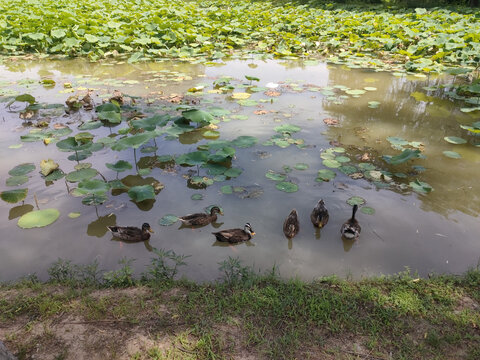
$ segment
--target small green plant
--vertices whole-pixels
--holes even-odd
[[[60,258],[55,262],[53,263],[47,271],[50,278],[50,282],[65,284],[69,283],[76,282],[77,273],[75,267],[70,260],[65,260]]]
[[[255,273],[251,267],[242,265],[238,257],[237,258],[233,258],[229,256],[228,259],[218,263],[220,265],[219,270],[223,272],[223,279],[225,284],[232,287],[241,285],[245,286],[249,286],[253,284],[258,277]]]
[[[155,282],[160,282],[173,280],[178,272],[178,267],[188,264],[184,260],[191,255],[177,255],[173,250],[169,250],[159,249],[154,248],[153,253],[157,256],[154,258],[152,258],[150,264],[147,269],[147,272],[143,274],[143,278],[148,280],[152,280]]]
[[[128,259],[124,257],[119,262],[120,265],[124,265],[120,269],[106,272],[103,276],[106,286],[111,287],[129,287],[135,285],[135,280],[133,276],[133,270],[131,265],[135,259]]]

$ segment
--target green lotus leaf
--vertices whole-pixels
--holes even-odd
[[[416,149],[418,150],[405,149],[400,155],[394,156],[384,155],[383,158],[386,162],[393,165],[397,165],[405,162],[411,159],[420,157],[420,150]]]
[[[175,159],[176,163],[180,165],[187,165],[192,166],[197,165],[201,165],[207,162],[209,157],[209,153],[204,151],[194,151],[196,152],[187,153],[180,156]]]
[[[98,121],[88,121],[79,126],[78,129],[83,130],[93,130],[98,128],[102,126],[102,122]]]
[[[121,122],[121,118],[120,107],[114,103],[108,102],[101,105],[97,106],[95,110],[96,110],[99,119],[102,120],[107,121],[111,123],[116,124]]]
[[[245,75],[245,78],[250,81],[259,81],[261,80],[257,77]]]
[[[159,225],[163,226],[167,226],[172,225],[178,221],[179,219],[176,215],[170,214],[166,214],[168,215],[163,216],[158,222]]]
[[[256,100],[248,99],[244,99],[237,101],[237,103],[242,106],[254,106],[258,105],[258,102]]]
[[[401,146],[408,145],[409,143],[409,142],[399,137],[387,137],[386,139],[393,145],[397,145]]]
[[[337,168],[341,166],[341,163],[335,160],[330,159],[326,159],[322,161],[323,165],[330,168]]]
[[[346,163],[351,161],[351,159],[349,157],[345,156],[338,156],[334,159],[337,161],[341,163]]]
[[[328,181],[336,177],[336,173],[334,171],[327,169],[322,169],[318,171],[317,177],[317,181],[321,180],[322,181]]]
[[[151,117],[142,119],[136,120],[131,121],[131,126],[135,129],[143,129],[147,131],[152,131],[156,129],[158,127],[162,127],[166,125],[169,121],[171,119],[170,115],[167,114],[159,115],[158,114]]]
[[[433,189],[428,183],[419,181],[417,178],[414,182],[410,182],[409,184],[415,192],[422,193],[420,194],[425,194],[431,192]]]
[[[32,95],[28,94],[23,94],[15,97],[15,101],[22,102],[27,102],[31,104],[34,104],[36,100]]]
[[[240,136],[235,139],[232,142],[233,145],[238,147],[241,148],[246,148],[250,147],[254,145],[258,142],[258,139],[256,137],[250,136]]]
[[[282,174],[277,173],[273,171],[269,170],[265,175],[267,178],[276,181],[281,181],[285,180],[286,176]]]
[[[451,136],[446,136],[448,137],[444,137],[444,140],[450,143],[455,144],[465,144],[467,141],[464,139],[459,137]]]
[[[214,182],[214,180],[208,177],[204,176],[192,176],[188,181],[189,185],[193,186],[194,187],[206,187],[212,185]]]
[[[357,172],[357,168],[355,166],[349,165],[343,165],[338,168],[341,172],[347,175],[353,174],[353,173]]]
[[[298,187],[296,184],[289,182],[280,182],[276,184],[276,188],[281,191],[285,192],[290,193],[298,191]]]
[[[56,209],[49,208],[51,209],[35,210],[27,213],[19,218],[17,225],[21,228],[26,229],[38,227],[43,227],[51,224],[57,220],[61,213]]]
[[[82,199],[82,203],[85,205],[90,206],[94,206],[103,204],[108,198],[106,194],[100,194],[96,195],[92,194],[89,194]]]
[[[182,116],[187,119],[193,122],[200,123],[209,123],[214,119],[212,115],[209,113],[205,111],[196,109],[191,109],[182,112]]]
[[[368,103],[368,107],[374,109],[378,108],[381,103],[377,101],[369,101]]]
[[[132,165],[128,162],[124,160],[120,160],[115,163],[105,163],[106,167],[112,170],[117,172],[121,172],[126,171],[132,169]]]
[[[358,205],[358,206],[362,205],[366,203],[365,199],[362,198],[358,196],[353,196],[353,197],[348,198],[346,202],[350,205]]]
[[[215,139],[219,137],[220,136],[220,132],[216,131],[208,130],[210,131],[206,131],[203,133],[203,137],[207,139]]]
[[[203,200],[204,197],[203,194],[195,193],[197,194],[193,194],[191,197],[191,199],[196,201]]]
[[[138,148],[146,143],[151,140],[151,139],[154,134],[153,134],[149,132],[144,132],[146,133],[141,133],[133,135],[129,137],[125,137],[119,140],[111,146],[111,149],[116,151],[120,151],[125,150],[131,148],[137,149]]]
[[[224,172],[224,175],[231,178],[238,177],[243,171],[242,169],[238,168],[231,168]]]
[[[20,175],[22,176],[14,176],[6,179],[6,185],[9,186],[16,186],[21,185],[29,181],[29,177],[25,175]]]
[[[81,194],[85,194],[102,195],[106,193],[109,189],[109,184],[101,180],[97,179],[92,179],[90,180],[85,180],[81,181],[78,185],[77,192]]]
[[[81,213],[77,212],[72,212],[67,215],[67,216],[72,219],[79,218],[77,217],[81,216]]]
[[[44,178],[45,181],[53,181],[58,180],[62,178],[66,175],[61,169],[56,169],[58,170],[55,170],[51,173],[45,177]]]
[[[79,182],[84,180],[88,180],[94,177],[98,174],[97,170],[90,168],[86,168],[88,169],[82,169],[71,172],[66,175],[66,180],[70,182]]]
[[[366,171],[375,170],[376,167],[373,164],[369,163],[359,163],[358,166],[361,170]]]
[[[4,191],[0,192],[0,196],[3,201],[10,203],[16,203],[22,201],[26,198],[28,191],[28,189],[14,189],[16,190],[12,190]]]
[[[294,165],[294,168],[298,170],[305,170],[309,168],[309,165],[304,163],[298,163]]]
[[[27,174],[31,172],[35,169],[35,165],[31,163],[25,163],[16,166],[9,171],[8,174],[12,176],[22,176]]]
[[[346,94],[353,95],[361,95],[366,93],[366,91],[365,90],[357,89],[349,89],[345,91]]]
[[[83,144],[77,141],[74,137],[69,137],[56,143],[56,145],[59,149],[67,151],[80,151],[88,149],[92,144],[90,143]]]
[[[365,206],[361,208],[360,211],[365,214],[370,215],[376,214],[375,213],[375,209],[367,206]]]
[[[448,157],[451,158],[458,159],[463,157],[458,153],[453,151],[452,151],[443,151],[443,154]]]
[[[278,126],[274,128],[275,131],[281,133],[289,133],[289,134],[298,132],[302,129],[300,127],[295,125],[289,124],[283,124],[285,125]]]
[[[128,190],[128,194],[131,199],[136,202],[140,202],[149,199],[153,199],[155,198],[155,194],[153,186],[149,185],[143,185],[139,186],[136,186],[132,187]]]
[[[233,189],[231,185],[226,185],[221,187],[221,192],[224,194],[231,194],[233,193]]]

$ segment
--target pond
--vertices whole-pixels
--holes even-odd
[[[407,267],[425,277],[428,273],[459,273],[477,265],[480,258],[480,166],[479,142],[474,132],[464,129],[478,121],[480,111],[462,112],[467,103],[451,96],[451,84],[465,80],[448,76],[416,76],[412,74],[374,71],[312,61],[288,60],[234,60],[226,62],[183,62],[161,61],[144,63],[110,62],[91,63],[85,60],[5,59],[0,67],[0,147],[3,155],[0,167],[0,190],[4,196],[14,189],[28,189],[25,199],[16,203],[0,202],[0,280],[8,281],[33,272],[46,279],[46,269],[59,258],[85,265],[97,260],[102,270],[116,269],[121,258],[135,259],[134,268],[140,273],[154,256],[151,248],[172,250],[177,254],[190,255],[179,273],[194,281],[209,281],[219,278],[219,263],[231,256],[264,272],[276,266],[282,277],[298,277],[307,280],[330,274],[357,277],[397,273]],[[223,211],[215,223],[196,229],[180,226],[180,221],[165,227],[158,222],[168,214],[179,216],[199,212],[216,203]],[[128,243],[115,240],[106,226],[139,226],[146,221],[155,230],[148,242]],[[242,228],[248,221],[257,235],[250,241],[233,246],[216,242],[212,232],[228,228]],[[24,229],[17,224],[24,214],[37,209],[58,209],[60,217],[49,226]],[[350,217],[354,201],[361,205],[356,217],[362,228],[358,241],[341,240],[340,227]],[[330,214],[329,223],[319,231],[310,222],[310,213],[319,199],[323,199]],[[291,241],[284,236],[281,224],[294,207],[299,214],[300,232]],[[91,177],[110,184],[108,190],[95,196],[77,189]],[[50,182],[40,174],[42,160],[51,160],[60,166]],[[112,168],[121,159],[132,165],[118,173]],[[97,107],[114,96],[120,105]],[[128,190],[136,186],[145,186],[138,192]],[[89,100],[79,102],[89,92]]]

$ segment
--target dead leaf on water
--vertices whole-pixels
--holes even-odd
[[[331,126],[337,125],[339,124],[339,120],[331,118],[326,118],[324,119],[323,120],[323,121],[326,125]]]

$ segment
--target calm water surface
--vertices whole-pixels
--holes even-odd
[[[153,255],[148,249],[156,247],[191,256],[180,273],[196,281],[214,280],[220,276],[218,263],[230,257],[237,257],[245,263],[263,271],[277,266],[282,276],[308,279],[331,274],[356,277],[397,273],[407,267],[423,276],[429,273],[459,273],[477,265],[480,258],[480,148],[473,146],[475,140],[458,126],[478,121],[478,113],[464,114],[458,110],[464,105],[427,91],[423,87],[452,83],[452,77],[419,78],[414,76],[398,77],[388,73],[321,64],[307,67],[299,61],[231,61],[221,66],[167,62],[140,64],[102,64],[83,61],[5,61],[0,67],[0,93],[4,102],[0,104],[0,148],[3,156],[0,165],[0,191],[28,187],[29,192],[23,206],[0,201],[0,280],[7,281],[34,272],[45,279],[47,268],[60,257],[82,265],[97,260],[103,270],[115,269],[123,257],[136,259],[133,265],[138,272],[143,271]],[[20,136],[28,133],[33,127],[23,125],[18,113],[26,104],[16,102],[7,108],[8,96],[29,93],[40,103],[63,104],[70,94],[63,83],[71,83],[74,94],[93,89],[93,98],[98,105],[116,89],[134,98],[146,114],[174,112],[177,105],[167,101],[195,86],[204,86],[202,91],[188,94],[186,102],[207,111],[217,107],[231,111],[217,123],[220,139],[232,140],[241,135],[256,136],[259,140],[255,147],[239,148],[231,164],[244,170],[237,178],[215,183],[203,190],[187,187],[187,176],[197,172],[197,167],[153,167],[149,175],[166,186],[153,200],[136,205],[125,193],[110,193],[107,202],[97,208],[83,205],[81,199],[67,193],[77,185],[61,179],[49,185],[38,175],[40,160],[52,158],[65,173],[72,172],[77,162],[67,160],[68,153],[60,152],[53,142],[46,147],[42,142],[20,142]],[[391,173],[405,172],[406,178],[393,178],[394,185],[384,182],[378,186],[370,179],[353,179],[334,168],[337,177],[329,182],[315,182],[317,171],[324,168],[320,154],[332,144],[344,147],[352,165],[365,161]],[[216,224],[197,229],[179,228],[179,223],[161,227],[157,221],[166,214],[182,215],[200,211],[212,204],[219,204],[225,211]],[[213,81],[228,75],[236,92],[246,92],[248,86],[264,87],[270,83],[278,84],[276,96],[267,96],[264,91],[252,92],[251,98],[260,101],[257,106],[241,106],[227,94],[212,93]],[[350,217],[351,208],[345,201],[353,196],[360,196],[376,211],[373,216],[359,212],[357,217],[362,227],[360,239],[353,243],[341,241],[339,230],[342,223]],[[387,165],[380,155],[399,155],[386,139],[392,136],[422,143],[424,158],[393,166]],[[197,146],[209,141],[197,131],[173,140],[158,136],[156,155],[178,155],[197,150]],[[44,228],[24,230],[17,226],[18,218],[28,209],[37,207],[34,194],[40,208],[58,208],[62,214],[56,222]],[[155,231],[148,244],[113,241],[106,225],[139,226],[144,222],[150,223]],[[242,227],[249,221],[257,234],[251,242],[234,246],[218,246],[211,232],[221,228]],[[132,149],[119,152],[104,148],[85,160],[110,180],[117,176],[104,165],[122,159],[135,163]],[[64,109],[40,111],[40,117],[50,120],[50,127],[64,123],[76,133],[81,123],[95,118],[94,110],[66,115]],[[261,145],[275,135],[274,126],[293,123],[302,129],[291,137],[304,140],[306,147],[290,146],[286,148]],[[26,184],[16,187],[6,187],[9,169],[24,162],[34,163],[37,167]],[[299,186],[298,192],[286,193],[276,189],[275,182],[264,177],[268,170],[282,172],[285,165],[293,168],[286,178]],[[311,210],[319,198],[324,199],[330,214],[329,224],[320,231],[314,229],[309,220]],[[282,231],[283,221],[293,207],[300,215],[301,231],[292,241],[286,240]],[[264,191],[247,198],[220,192],[223,185],[241,186]],[[435,189],[427,195],[416,194],[407,185],[416,179],[429,183]],[[117,126],[90,130],[97,140],[127,126],[125,122]],[[358,97],[345,96],[342,85],[352,89],[377,88]],[[461,136],[469,141],[463,145],[452,145],[442,139],[446,136]],[[135,151],[140,168],[156,154]],[[447,150],[457,151],[463,158],[450,160],[441,153]],[[55,87],[40,86],[39,81],[46,78],[55,80]],[[339,120],[339,126],[329,126],[323,122],[327,117]],[[261,81],[251,84],[243,75],[257,76]],[[120,174],[120,178],[136,174],[135,168]],[[297,163],[308,164],[307,170],[294,169]],[[414,173],[413,164],[423,166],[425,171]],[[80,211],[81,217],[70,219],[67,214]],[[378,108],[367,107],[370,101],[380,101]],[[191,200],[193,194],[203,194],[203,200]],[[246,115],[248,119],[236,118],[231,115]],[[368,153],[368,161],[359,159]]]

